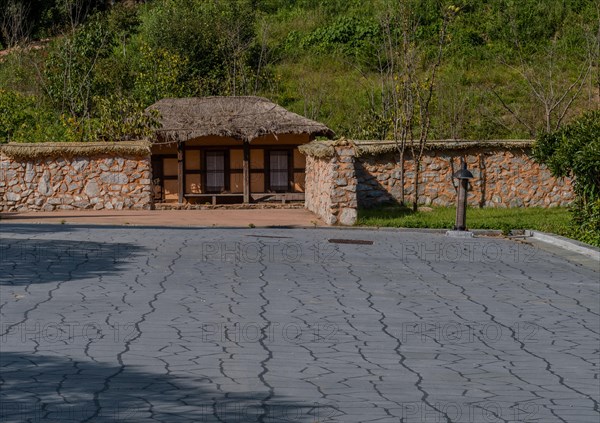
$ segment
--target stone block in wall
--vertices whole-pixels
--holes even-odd
[[[12,192],[8,192],[5,196],[6,200],[10,202],[16,202],[20,200],[22,196],[17,193]]]
[[[52,187],[50,183],[50,177],[49,173],[46,169],[42,174],[39,180],[38,185],[37,191],[42,195],[44,196],[48,196],[52,195],[54,190]]]
[[[74,208],[78,209],[82,209],[83,210],[88,209],[92,207],[92,203],[91,205],[90,202],[86,201],[75,201],[71,204]]]
[[[94,180],[91,180],[86,184],[84,189],[85,193],[88,197],[96,197],[100,195],[101,191],[99,187],[98,182]]]
[[[34,167],[34,165],[32,163],[28,162],[26,166],[26,169],[24,179],[25,182],[31,182],[34,180],[36,173]]]
[[[343,208],[342,208],[339,214],[338,220],[341,225],[350,226],[356,224],[358,213],[357,215],[357,211],[356,207],[345,207]]]
[[[129,177],[124,173],[110,172],[105,172],[100,175],[100,180],[105,183],[108,184],[114,185],[118,184],[121,185],[126,183],[129,181]]]
[[[328,225],[335,225],[337,222],[337,218],[334,214],[330,213],[326,213],[322,215],[320,215],[320,216],[323,221]]]

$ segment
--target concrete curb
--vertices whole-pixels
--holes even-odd
[[[525,235],[534,239],[550,244],[581,254],[585,255],[593,259],[600,261],[600,248],[594,247],[562,236],[530,230],[526,230]]]
[[[445,235],[448,237],[455,238],[461,238],[465,239],[472,238],[474,237],[474,233],[472,231],[462,230],[463,231],[455,230],[448,230]]]

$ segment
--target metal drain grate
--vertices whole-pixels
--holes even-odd
[[[373,245],[373,241],[367,240],[363,240],[343,239],[328,239],[329,243],[345,244],[366,245]]]
[[[284,239],[289,239],[293,237],[288,236],[281,236],[263,235],[245,235],[249,237],[263,238],[267,238]]]

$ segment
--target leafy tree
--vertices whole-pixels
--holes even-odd
[[[141,139],[149,137],[154,129],[158,127],[158,121],[156,113],[146,113],[143,104],[118,95],[113,95],[106,97],[95,98],[95,116],[86,119],[63,115],[59,116],[51,110],[45,109],[35,97],[23,95],[12,91],[0,90],[0,143],[13,142],[91,141],[117,141]]]
[[[43,107],[34,97],[0,89],[0,143],[13,142],[34,142],[57,141],[68,141],[74,138],[73,129],[64,117],[57,116],[54,112]]]
[[[143,103],[137,102],[121,96],[112,95],[110,96],[97,99],[96,104],[96,118],[90,119],[89,132],[85,138],[92,141],[117,141],[134,140],[146,138],[152,135],[154,129],[159,128],[158,116],[156,111],[146,113],[144,109]]]
[[[187,82],[184,79],[184,74],[188,61],[182,58],[176,53],[160,48],[151,49],[147,44],[142,43],[139,48],[137,62],[134,67],[133,71],[133,75],[134,84],[132,93],[134,98],[138,101],[147,106],[163,98],[176,97],[185,96],[189,91],[186,86]]]
[[[29,37],[36,39],[51,37],[83,24],[88,17],[96,12],[103,11],[110,7],[115,1],[99,0],[0,0],[0,45],[12,46]]]
[[[14,138],[15,134],[20,128],[33,125],[35,121],[34,117],[31,112],[35,107],[34,101],[30,98],[11,91],[0,90],[0,141],[7,142]]]
[[[48,54],[43,71],[43,83],[44,89],[49,99],[60,112],[79,117],[90,115],[92,108],[92,97],[94,93],[94,79],[96,68],[101,58],[105,58],[110,54],[114,41],[105,20],[100,17],[88,21],[82,28],[74,29],[72,34],[57,39]]]
[[[538,138],[534,152],[536,159],[546,164],[555,177],[574,177],[574,187],[577,197],[573,210],[574,223],[577,225],[580,238],[585,241],[600,246],[600,111],[592,111],[584,115],[575,121],[552,133],[544,134]]]
[[[225,1],[181,0],[159,0],[146,8],[142,14],[142,23],[140,27],[140,37],[149,44],[150,48],[167,50],[172,54],[176,54],[185,61],[184,78],[193,83],[189,87],[196,87],[194,94],[225,94],[237,95],[244,94],[254,86],[251,64],[257,62],[254,56],[260,54],[255,44],[256,34],[256,11],[251,0]]]

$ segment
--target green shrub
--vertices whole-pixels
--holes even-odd
[[[252,65],[257,62],[260,49],[256,48],[256,13],[255,2],[248,0],[225,1],[179,0],[161,0],[149,4],[142,12],[139,38],[145,41],[153,51],[161,52],[179,57],[184,65],[182,75],[192,89],[186,91],[186,95],[246,94],[251,84],[247,80],[252,79]],[[246,86],[240,86],[240,81],[247,82]]]
[[[573,205],[573,221],[576,227],[575,232],[593,244],[600,246],[600,111],[593,111],[585,114],[574,122],[554,132],[540,136],[536,143],[534,153],[537,160],[546,164],[555,177],[574,177],[574,188],[577,198]]]
[[[71,34],[55,40],[49,50],[43,71],[45,90],[47,96],[57,110],[79,117],[89,115],[92,108],[92,98],[97,88],[94,83],[96,67],[100,60],[109,56],[114,46],[114,40],[105,19],[98,17],[89,21]]]
[[[15,92],[0,89],[0,143],[13,142],[35,142],[58,141],[69,141],[74,139],[75,135],[73,128],[68,120],[59,116],[54,112],[45,108],[38,99],[33,96],[28,96]]]
[[[143,42],[139,47],[137,59],[133,69],[133,97],[143,104],[147,106],[163,98],[177,97],[185,96],[188,92],[184,74],[188,63],[187,59],[182,59],[178,54],[162,48],[151,48]]]
[[[143,104],[121,96],[111,95],[112,96],[96,99],[96,118],[90,119],[89,132],[85,136],[85,140],[94,141],[118,141],[143,139],[152,135],[154,129],[159,126],[158,117],[157,113],[145,113]]]

